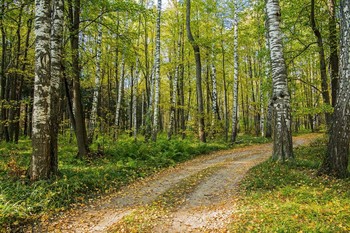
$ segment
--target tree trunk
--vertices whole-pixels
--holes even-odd
[[[221,43],[222,59],[222,75],[223,81],[224,99],[224,123],[225,139],[226,143],[228,140],[229,123],[228,120],[228,108],[227,89],[226,79],[225,64],[225,54],[224,39],[222,39]],[[223,38],[224,22],[223,18],[222,20],[221,37]]]
[[[172,100],[171,106],[169,123],[168,134],[168,140],[170,140],[173,133],[173,131],[175,123],[175,117],[176,109],[178,84],[179,73],[180,65],[179,63],[181,50],[181,30],[179,33],[179,36],[177,44],[177,51],[175,48],[175,72],[172,84],[172,96],[171,100]],[[177,16],[177,22],[179,22],[178,15]]]
[[[88,142],[92,144],[94,136],[95,129],[96,131],[97,115],[98,101],[100,92],[101,80],[101,57],[102,37],[102,27],[101,23],[98,23],[98,34],[96,43],[97,45],[96,62],[95,79],[95,83],[93,95],[93,100],[92,105],[89,122],[89,127]]]
[[[155,141],[157,140],[158,129],[159,111],[159,102],[160,94],[159,90],[160,86],[160,30],[161,10],[161,5],[162,1],[158,0],[157,9],[156,31],[156,41],[155,62],[155,69],[154,90],[154,95],[155,93],[154,102],[153,125],[152,134],[152,140]]]
[[[214,55],[213,55],[211,67],[211,72],[212,90],[212,127],[215,128],[216,122],[217,120],[220,121],[220,117],[218,105],[218,100],[217,95],[218,97],[217,86],[217,77],[216,68],[214,63],[215,59]]]
[[[26,35],[24,52],[22,65],[21,69],[22,73],[20,76],[19,84],[18,84],[16,92],[16,98],[19,104],[22,99],[22,94],[24,83],[25,73],[28,61],[28,52],[30,45],[30,37],[32,33],[32,27],[33,21],[34,20],[30,19],[27,22],[27,27],[28,29]],[[20,120],[18,120],[15,125],[15,142],[18,142],[19,138],[20,128]],[[21,112],[21,108],[19,107],[17,108],[16,117],[20,119]],[[26,114],[25,116],[24,114],[25,118],[26,120]]]
[[[234,48],[234,70],[233,91],[233,99],[232,126],[231,143],[235,143],[237,135],[238,114],[238,11],[237,0],[235,0],[234,5],[235,9],[234,10],[234,42],[233,40]]]
[[[334,0],[328,0],[329,14],[329,35],[330,57],[330,71],[332,98],[332,106],[335,107],[336,103],[337,92],[339,88],[339,63],[338,50],[337,29],[335,5],[336,1]]]
[[[311,26],[315,36],[316,36],[317,40],[318,49],[320,64],[321,82],[322,94],[323,100],[326,105],[330,105],[330,98],[329,96],[327,75],[326,64],[325,55],[322,36],[319,30],[316,25],[315,16],[315,0],[311,0],[311,11],[310,16]],[[327,112],[326,111],[325,116],[327,125],[329,126],[331,122],[331,114]]]
[[[265,137],[267,138],[271,138],[272,136],[272,114],[273,110],[272,108],[273,106],[270,97],[270,90],[267,97],[268,101],[268,102],[266,118],[266,128]],[[265,33],[265,48],[268,54],[266,55],[265,70],[265,77],[267,81],[271,78],[271,60],[269,55],[270,53],[269,37],[268,33],[269,32]],[[266,27],[268,27],[267,22],[266,20]]]
[[[121,104],[123,96],[124,85],[125,67],[125,57],[126,49],[124,46],[122,54],[121,68],[121,72],[119,82],[117,99],[116,106],[115,121],[114,126],[115,124],[115,129],[114,138],[117,139],[118,135],[119,126],[120,122],[120,114]]]
[[[137,139],[137,93],[138,89],[139,71],[139,62],[137,57],[135,67],[135,74],[133,78],[133,82],[132,99],[132,128],[134,140],[135,142]]]
[[[4,140],[9,141],[8,127],[6,123],[7,119],[7,112],[5,107],[6,95],[6,85],[7,81],[6,72],[6,63],[7,53],[6,55],[7,47],[7,39],[5,27],[4,23],[4,19],[5,11],[6,7],[5,0],[2,0],[1,13],[0,17],[0,21],[2,45],[1,67],[1,91],[0,95],[1,103],[1,119],[0,117],[1,125],[1,133],[0,137],[6,139]]]
[[[64,4],[63,0],[55,0],[53,6],[53,11],[51,37],[51,120],[50,118],[51,124],[50,128],[51,130],[51,167],[53,174],[57,174],[58,170],[58,138],[59,116],[60,114],[59,109],[60,89],[60,85],[62,78],[62,71],[63,35],[64,11]]]
[[[259,87],[260,91],[260,129],[261,137],[264,137],[265,135],[265,112],[264,97],[263,84],[264,80],[263,77],[260,77]]]
[[[200,49],[196,41],[195,41],[191,31],[191,26],[190,22],[191,22],[190,16],[191,0],[187,0],[186,13],[186,21],[187,35],[190,42],[193,48],[194,52],[195,59],[196,65],[196,92],[197,96],[198,114],[199,120],[198,118],[199,130],[199,137],[200,141],[205,142],[206,142],[205,126],[204,113],[204,106],[203,102],[202,85],[201,66]]]
[[[20,67],[20,59],[22,51],[21,50],[22,37],[21,33],[22,23],[22,18],[23,10],[25,5],[22,3],[20,3],[19,10],[19,15],[17,21],[17,31],[16,29],[17,44],[14,50],[15,56],[14,54],[15,59],[14,64],[15,73],[13,75],[10,87],[10,101],[12,102],[11,107],[9,110],[9,130],[10,140],[13,142],[18,143],[19,129],[18,125],[20,118],[20,114],[19,115],[16,113],[20,113],[20,101],[17,94],[18,93],[18,89],[21,85],[22,75],[19,71]]]
[[[273,109],[273,135],[274,142],[272,159],[282,161],[289,160],[294,158],[293,153],[292,141],[291,122],[290,99],[287,83],[287,72],[285,62],[283,55],[282,33],[280,27],[280,8],[278,0],[267,0],[266,7],[267,13],[268,27],[270,42],[270,52],[272,69],[273,87],[273,95],[272,99]]]
[[[327,148],[326,156],[321,167],[320,172],[340,178],[344,178],[349,175],[348,168],[350,133],[350,99],[350,63],[349,59],[350,55],[350,20],[349,22],[350,14],[350,1],[346,0],[341,0],[340,7],[341,14],[340,15],[340,36],[341,40],[340,49],[340,88],[338,94],[336,106],[333,115],[333,122],[330,129],[330,135]]]
[[[184,76],[185,72],[184,67],[185,54],[184,35],[184,24],[181,25],[180,33],[181,53],[178,55],[181,56],[181,61],[179,65],[179,81],[180,99],[179,97],[180,103],[180,107],[181,105],[179,112],[180,112],[180,116],[181,134],[183,140],[186,136],[185,129],[186,131],[186,127],[185,108],[185,102],[184,83]]]
[[[85,123],[84,112],[82,103],[80,83],[80,77],[81,71],[79,51],[79,40],[80,18],[80,0],[68,0],[69,9],[70,27],[70,40],[72,52],[72,61],[73,83],[73,101],[76,130],[75,131],[78,147],[78,157],[86,157],[89,153],[89,147],[88,143]]]
[[[30,179],[33,181],[41,179],[48,179],[51,174],[51,160],[50,151],[51,147],[50,128],[50,32],[51,28],[50,21],[51,18],[50,13],[50,0],[35,0],[35,32],[36,36],[35,45],[35,69],[34,92],[33,117],[33,122],[32,145],[33,149],[29,171]]]
[[[159,94],[160,78],[160,17],[162,9],[162,0],[158,0],[157,9],[157,13],[156,34],[156,42],[155,65],[154,88],[154,100],[153,119],[152,140],[153,142],[157,141],[158,128],[159,114],[159,100],[160,92]]]

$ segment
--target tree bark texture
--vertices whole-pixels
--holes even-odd
[[[329,34],[330,62],[330,69],[331,87],[332,95],[331,93],[332,99],[332,106],[335,107],[336,103],[337,92],[339,88],[339,66],[338,45],[337,32],[336,11],[336,0],[328,0],[329,16]]]
[[[231,143],[235,143],[237,135],[238,113],[238,13],[238,9],[237,0],[235,0],[234,4],[235,8],[234,17],[234,40],[233,45],[234,43],[234,50],[233,48],[234,54],[234,71],[233,90],[233,100],[232,121],[232,126]]]
[[[168,134],[168,140],[170,140],[174,130],[175,122],[176,105],[177,101],[178,80],[179,74],[179,63],[181,48],[181,33],[180,31],[177,45],[177,49],[175,57],[176,58],[175,67],[175,72],[174,77],[172,81],[172,96],[171,100],[172,100],[171,106],[169,123]]]
[[[79,45],[79,40],[80,18],[80,0],[68,0],[69,9],[70,27],[70,40],[72,52],[73,92],[73,101],[76,130],[75,131],[78,147],[78,156],[81,157],[87,156],[89,153],[89,148],[85,123],[84,111],[83,109],[81,93],[80,82],[81,68],[80,64]]]
[[[89,143],[92,143],[94,137],[94,133],[96,129],[97,117],[97,112],[99,95],[101,83],[101,59],[102,51],[101,53],[102,43],[102,24],[98,22],[98,34],[96,44],[97,44],[96,61],[95,80],[95,84],[94,88],[92,105],[89,122],[89,130],[88,139]]]
[[[294,158],[293,153],[292,141],[291,122],[290,96],[287,84],[287,72],[285,62],[283,55],[282,33],[280,27],[280,15],[281,17],[279,2],[278,0],[267,0],[266,6],[270,44],[270,53],[272,70],[273,88],[272,102],[273,106],[273,138],[274,142],[272,159],[282,161],[289,160]]]
[[[339,178],[343,178],[349,175],[347,168],[348,168],[350,133],[350,19],[350,1],[346,0],[341,0],[340,7],[341,11],[340,18],[341,23],[340,30],[341,39],[340,46],[340,88],[338,94],[336,106],[334,110],[333,117],[327,149],[326,156],[321,167],[321,173],[325,173]]]
[[[51,161],[50,151],[51,147],[50,132],[50,58],[50,33],[51,29],[50,18],[51,18],[50,11],[50,0],[35,0],[35,32],[36,36],[35,43],[35,69],[34,92],[33,115],[33,120],[32,143],[33,149],[29,174],[31,180],[46,179],[50,178],[51,171],[50,167]]]
[[[62,78],[62,64],[63,42],[63,36],[64,14],[64,0],[54,0],[53,5],[53,10],[51,36],[51,101],[51,127],[50,125],[51,133],[51,167],[53,174],[57,174],[58,170],[58,135],[59,121],[60,85]]]
[[[157,6],[157,10],[156,31],[156,39],[155,60],[155,69],[154,90],[154,106],[153,119],[152,140],[155,141],[157,140],[158,129],[159,108],[159,102],[160,94],[159,90],[160,86],[160,38],[160,31],[161,11],[161,0],[158,0]]]

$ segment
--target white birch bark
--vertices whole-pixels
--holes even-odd
[[[124,48],[122,56],[121,69],[121,73],[119,81],[118,89],[118,93],[116,107],[115,122],[116,132],[119,126],[120,111],[122,99],[122,94],[124,87],[125,66],[125,50]]]
[[[125,70],[126,45],[124,44],[122,52],[121,67],[121,71],[118,88],[118,94],[116,104],[115,121],[114,126],[115,124],[115,138],[119,137],[118,136],[119,123],[120,115],[121,104],[123,95],[124,84]],[[129,29],[128,28],[128,20],[126,16],[125,26],[125,30]]]
[[[159,90],[160,86],[160,30],[161,10],[161,5],[162,1],[158,0],[157,9],[156,31],[156,40],[155,61],[155,75],[154,86],[154,106],[153,121],[152,140],[155,141],[157,140],[158,126],[158,120],[159,114],[158,116],[159,108],[159,102],[160,94]]]
[[[214,63],[215,59],[213,54],[213,57],[211,66],[211,70],[212,88],[212,124],[211,124],[213,128],[215,128],[216,120],[219,120],[218,113],[218,108],[217,110],[218,105],[217,100],[217,87],[216,72],[216,68]]]
[[[264,100],[263,83],[263,79],[261,76],[260,81],[260,114],[261,112],[260,121],[260,128],[261,136],[264,137],[265,135],[265,126],[264,128],[265,121],[265,117]]]
[[[137,139],[137,93],[138,89],[139,71],[139,61],[137,57],[136,61],[135,70],[135,74],[133,78],[133,86],[132,105],[132,121],[133,119],[132,125],[133,135],[135,142]]]
[[[98,34],[96,43],[97,47],[96,58],[95,82],[94,90],[93,95],[93,100],[92,105],[89,122],[89,133],[88,138],[90,142],[93,142],[94,132],[96,128],[97,116],[97,108],[100,89],[101,83],[101,57],[102,53],[101,49],[102,45],[102,27],[101,23],[98,23]]]
[[[280,27],[280,8],[278,0],[267,0],[266,6],[269,36],[270,42],[270,53],[272,70],[273,86],[273,95],[272,99],[273,103],[273,128],[274,126],[273,134],[274,144],[272,157],[276,160],[284,161],[289,159],[293,159],[292,137],[291,130],[290,96],[287,84],[287,72],[283,52],[282,33]]]
[[[59,112],[59,93],[60,85],[62,77],[62,64],[63,42],[63,36],[64,14],[64,5],[63,0],[53,0],[53,8],[51,36],[50,40],[51,46],[51,69],[50,67],[51,77],[50,83],[51,89],[51,140],[51,168],[53,173],[56,174],[58,170],[58,154],[57,156],[58,149],[57,142],[59,122],[58,118]]]
[[[35,43],[35,68],[34,91],[33,109],[32,128],[32,145],[33,149],[30,168],[30,176],[31,180],[46,179],[50,177],[50,123],[50,72],[50,34],[51,30],[50,15],[50,0],[35,0],[35,36],[36,34]]]
[[[179,75],[179,64],[181,49],[181,33],[178,34],[180,34],[178,39],[177,46],[177,51],[175,57],[176,60],[175,65],[175,73],[174,77],[172,81],[173,81],[172,85],[173,85],[172,95],[172,99],[170,116],[168,132],[168,139],[170,140],[173,133],[175,118],[175,114],[177,99],[177,87]]]
[[[233,100],[232,125],[232,129],[231,142],[234,143],[236,139],[237,134],[238,114],[238,11],[238,7],[237,0],[235,0],[234,3],[234,31],[234,52],[234,73],[233,94]]]
[[[268,100],[266,116],[266,128],[265,135],[267,138],[271,138],[272,134],[272,108],[271,95],[270,91],[268,91],[266,97],[267,101]],[[271,79],[271,66],[270,51],[269,36],[268,31],[265,32],[265,48],[267,52],[265,64],[265,77],[267,81],[270,79]],[[268,30],[268,25],[267,20],[266,18],[265,24],[266,30]],[[265,14],[267,15],[266,8],[265,10]]]

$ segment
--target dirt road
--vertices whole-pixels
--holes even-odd
[[[99,200],[86,207],[68,212],[49,226],[49,232],[169,232],[225,232],[225,226],[230,222],[230,217],[235,210],[236,193],[239,182],[250,168],[265,160],[271,156],[272,144],[256,145],[212,153],[181,164],[174,168],[170,168],[141,181],[132,184],[123,188],[117,193]],[[314,133],[293,138],[294,146],[304,145],[309,143],[320,136]]]

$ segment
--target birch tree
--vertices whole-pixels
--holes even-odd
[[[172,92],[170,116],[169,122],[168,135],[168,140],[170,140],[173,133],[174,126],[175,120],[176,107],[177,99],[177,92],[178,86],[177,88],[179,73],[179,60],[181,49],[181,34],[180,34],[178,39],[177,46],[177,50],[175,56],[175,72],[174,77],[172,81]]]
[[[119,123],[120,117],[120,112],[123,94],[124,85],[125,71],[126,50],[127,48],[125,44],[123,44],[122,54],[121,63],[121,70],[118,88],[117,93],[118,93],[116,102],[115,119],[114,124],[115,128],[114,137],[116,140],[118,136]],[[129,29],[128,28],[128,19],[126,16],[125,26],[125,30]]]
[[[350,14],[350,1],[346,0],[340,0],[340,36],[341,40],[340,45],[340,82],[339,84],[340,88],[338,93],[337,100],[333,115],[333,122],[330,129],[330,135],[327,148],[326,156],[321,167],[320,172],[342,178],[349,176],[348,169],[350,133],[350,20],[349,22]]]
[[[267,21],[270,43],[270,53],[272,70],[273,88],[272,102],[273,106],[273,138],[274,142],[272,159],[282,161],[293,159],[292,135],[291,130],[290,96],[287,84],[287,72],[285,62],[283,55],[282,33],[280,27],[280,18],[281,14],[278,0],[267,0],[266,5],[267,17]]]
[[[234,22],[233,20],[234,26],[234,42],[233,40],[234,47],[233,51],[234,55],[234,71],[233,90],[233,97],[232,128],[231,141],[233,144],[236,140],[237,133],[238,115],[238,11],[238,7],[237,0],[235,0],[234,3]]]
[[[132,78],[133,78],[133,82],[132,89],[133,87],[132,94],[132,127],[133,135],[135,142],[137,139],[137,93],[138,89],[139,73],[139,61],[137,56],[135,66],[135,73]]]
[[[97,112],[97,108],[98,102],[101,83],[101,57],[102,51],[101,53],[102,41],[102,24],[98,22],[98,34],[96,44],[97,44],[96,61],[95,82],[94,90],[93,95],[93,100],[92,105],[89,122],[89,132],[88,139],[91,144],[92,140],[93,142],[94,132],[96,128]]]
[[[32,143],[33,150],[31,159],[31,163],[29,171],[30,180],[46,179],[50,177],[51,173],[51,157],[50,150],[51,152],[50,122],[50,76],[50,35],[51,29],[50,0],[35,0],[35,32],[36,36],[35,43],[35,69],[34,92],[33,108]]]
[[[51,169],[54,174],[58,172],[58,144],[57,146],[58,141],[57,134],[58,136],[59,118],[59,102],[60,104],[59,97],[60,84],[62,79],[62,64],[63,42],[63,36],[64,14],[64,0],[53,0],[53,10],[51,36],[51,95],[51,128]]]
[[[265,137],[270,138],[271,138],[272,134],[272,104],[270,96],[270,91],[269,91],[266,98],[268,99],[268,103],[266,117],[266,128]],[[267,52],[265,66],[264,68],[265,72],[265,77],[268,81],[271,77],[271,63],[270,54],[269,34],[267,31],[265,34],[265,48]],[[267,20],[266,18],[265,27],[268,28]],[[267,15],[266,9],[265,11],[266,15]]]
[[[215,57],[214,52],[213,50],[212,55],[211,72],[212,90],[212,126],[213,130],[215,128],[216,120],[220,120],[220,116],[218,106],[218,101],[217,82],[217,75],[216,68],[214,63],[215,61]]]
[[[174,128],[175,124],[175,120],[176,108],[178,92],[178,81],[179,83],[179,95],[183,95],[181,87],[182,81],[180,77],[180,72],[181,60],[180,62],[181,57],[182,41],[181,42],[183,32],[182,31],[182,26],[180,23],[179,11],[177,8],[176,15],[177,22],[178,28],[178,36],[176,48],[174,48],[175,58],[175,68],[174,77],[172,80],[172,92],[171,103],[170,116],[168,130],[168,140],[170,140],[173,133]],[[179,96],[180,103],[181,105],[181,98],[184,96]],[[180,112],[181,114],[182,112],[182,108]],[[183,123],[181,121],[181,123],[179,125]],[[180,83],[179,81],[180,78]]]
[[[152,140],[155,141],[157,140],[158,129],[159,105],[160,89],[159,91],[160,85],[160,30],[161,10],[161,5],[162,1],[158,0],[157,6],[157,10],[156,31],[156,40],[155,61],[155,68],[154,89],[154,96],[155,94],[154,100],[154,104],[153,123],[152,136]]]

